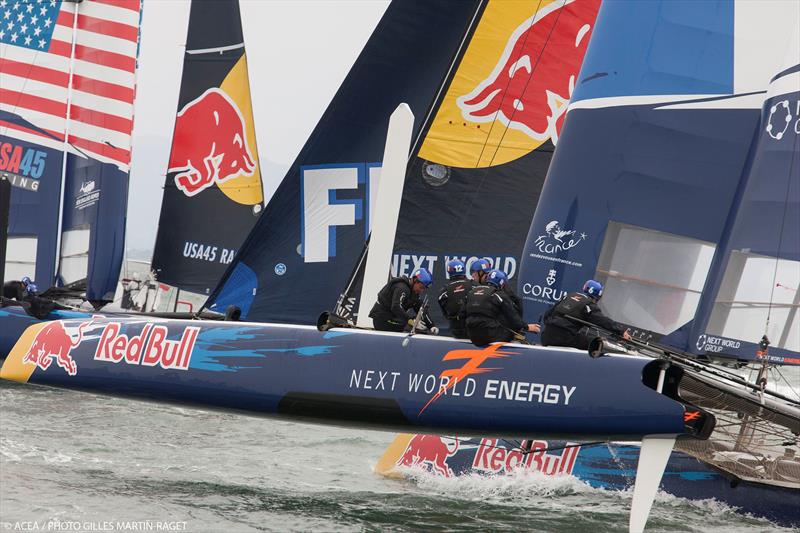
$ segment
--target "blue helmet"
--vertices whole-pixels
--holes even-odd
[[[453,259],[447,262],[447,271],[450,276],[462,276],[466,275],[466,267],[463,261],[457,259]]]
[[[598,299],[602,296],[603,290],[603,285],[595,280],[587,280],[583,286],[582,291],[591,298]]]
[[[412,274],[412,281],[418,281],[426,287],[428,287],[432,284],[433,280],[432,276],[428,270],[424,268],[420,268]]]
[[[482,272],[486,273],[491,270],[491,265],[488,260],[484,258],[480,258],[471,263],[470,268],[470,273],[478,272]]]
[[[499,288],[501,288],[506,284],[507,280],[507,276],[504,271],[499,270],[495,269],[490,271],[487,277],[487,283],[491,284]]]

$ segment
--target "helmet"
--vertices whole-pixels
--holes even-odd
[[[602,295],[603,291],[603,285],[595,280],[587,280],[583,286],[582,291],[587,295],[595,299],[599,299]]]
[[[21,280],[22,283],[26,286],[31,283],[32,283],[32,281],[28,276],[24,276]]]
[[[457,275],[465,275],[466,269],[464,262],[458,259],[454,259],[447,262],[447,271],[450,276]]]
[[[479,272],[489,272],[491,269],[491,265],[488,260],[484,258],[481,258],[474,261],[470,266],[470,273]]]
[[[489,272],[487,278],[487,283],[491,284],[499,288],[501,288],[506,284],[507,280],[507,276],[504,272],[500,270],[494,269]]]
[[[424,268],[420,268],[413,273],[412,277],[412,281],[418,281],[424,285],[425,287],[429,287],[432,283],[433,279],[432,276],[428,270]]]

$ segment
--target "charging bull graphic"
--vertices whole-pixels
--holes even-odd
[[[78,339],[73,342],[72,338],[67,332],[62,321],[55,321],[46,325],[36,336],[29,350],[23,358],[23,363],[33,363],[43,370],[47,369],[55,358],[57,365],[64,369],[71,377],[77,374],[77,366],[70,354],[71,350],[79,345],[82,340],[83,330],[90,325],[92,321],[84,322],[78,327]]]
[[[239,175],[248,176],[252,175],[256,166],[245,136],[245,122],[237,105],[225,92],[218,88],[210,88],[198,98],[188,103],[177,115],[168,172],[178,172],[174,179],[177,187],[188,196],[193,196],[216,183],[220,183]]]
[[[469,93],[456,99],[464,119],[476,122],[491,122],[498,120],[507,127],[518,130],[538,141],[550,139],[556,144],[581,65],[601,0],[556,0],[541,9],[514,30],[491,74]]]
[[[408,444],[403,454],[397,462],[397,465],[410,467],[418,465],[428,465],[434,472],[447,477],[453,476],[453,472],[446,463],[447,458],[456,454],[458,447],[458,441],[453,440],[452,449],[441,437],[433,435],[415,435]]]

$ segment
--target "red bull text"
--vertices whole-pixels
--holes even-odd
[[[520,468],[533,471],[541,472],[547,475],[571,474],[580,448],[576,443],[567,443],[567,447],[563,449],[560,455],[547,454],[548,442],[536,440],[531,443],[529,452],[525,453],[520,449],[508,449],[497,445],[498,439],[490,438],[482,438],[472,464],[473,469],[493,474],[502,473],[509,473]]]
[[[92,321],[79,324],[77,340],[73,341],[72,337],[66,330],[61,320],[49,323],[37,334],[23,359],[23,363],[36,364],[40,369],[45,370],[49,367],[54,357],[58,366],[64,369],[71,376],[77,375],[77,366],[70,354],[71,350],[81,344],[83,331]]]
[[[246,125],[241,112],[236,104],[225,92],[218,88],[210,88],[199,97],[186,105],[177,115],[168,172],[178,172],[174,179],[178,189],[188,196],[193,196],[216,183],[220,183],[239,175],[250,176],[255,171],[256,165],[248,144],[245,132]]]
[[[115,363],[124,362],[131,365],[154,366],[158,365],[165,369],[188,370],[192,353],[200,328],[196,327],[186,327],[179,340],[167,340],[168,330],[165,326],[148,324],[144,326],[140,334],[132,337],[119,333],[121,327],[119,323],[112,322],[106,325],[103,331],[94,356],[94,360]]]
[[[475,122],[493,122],[497,120],[507,127],[518,130],[539,141],[550,139],[556,143],[585,53],[601,0],[568,0],[564,2],[553,2],[540,9],[531,17],[518,26],[511,35],[492,73],[468,94],[457,98],[457,104],[465,119]]]

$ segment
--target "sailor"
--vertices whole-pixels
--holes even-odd
[[[449,277],[449,281],[441,290],[438,299],[442,312],[449,322],[450,326],[451,335],[456,338],[468,338],[467,334],[463,307],[468,293],[477,284],[471,279],[467,279],[466,274],[466,267],[463,261],[457,259],[453,259],[447,263],[447,270]]]
[[[623,336],[626,339],[630,339],[629,331],[610,318],[604,315],[597,304],[603,293],[603,285],[595,280],[586,280],[581,292],[576,292],[569,294],[550,308],[543,316],[544,329],[541,335],[542,344],[546,346],[563,346],[572,347],[584,350],[588,349],[590,341],[598,335],[587,327],[575,322],[566,317],[573,317],[595,325]]]
[[[14,280],[5,282],[3,286],[3,297],[20,301],[27,300],[37,295],[38,288],[29,277],[25,276],[20,281]]]
[[[401,332],[410,330],[423,304],[421,297],[434,280],[428,270],[424,268],[420,268],[413,273],[411,277],[400,277],[392,278],[378,293],[377,301],[368,315],[373,319],[373,323],[376,330]],[[425,326],[433,331],[434,325],[427,313],[423,311],[423,321]]]
[[[481,284],[485,283],[486,276],[487,276],[491,269],[491,265],[489,261],[483,257],[472,262],[470,266],[470,275],[475,284]]]
[[[507,275],[501,270],[491,270],[486,277],[486,284],[475,286],[469,293],[466,300],[465,309],[467,331],[470,339],[476,346],[482,346],[494,342],[508,342],[515,339],[522,341],[526,332],[538,333],[540,329],[538,324],[525,324],[512,301],[503,290],[507,282]]]

